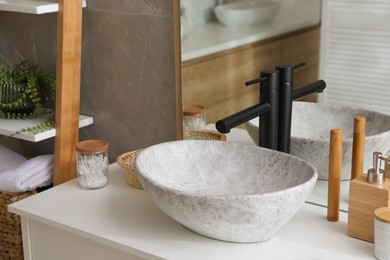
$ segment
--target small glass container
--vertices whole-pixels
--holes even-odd
[[[375,255],[377,259],[382,260],[390,260],[390,207],[382,207],[375,210],[374,213],[375,217],[374,222],[374,245]]]
[[[78,182],[82,189],[95,189],[103,187],[108,183],[108,163],[109,165],[108,156],[108,143],[103,140],[87,140],[79,142],[76,146],[76,158],[77,168]]]
[[[204,130],[206,125],[206,114],[205,109],[203,106],[199,105],[184,105],[183,108],[183,128],[184,132],[193,131]]]

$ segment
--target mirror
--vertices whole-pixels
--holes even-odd
[[[200,103],[207,107],[207,123],[214,123],[218,120],[257,103],[259,95],[259,90],[256,86],[245,87],[244,82],[258,77],[260,70],[266,68],[274,68],[276,64],[287,63],[295,63],[303,60],[308,64],[296,72],[294,81],[296,86],[302,86],[318,78],[319,57],[320,17],[320,0],[279,1],[281,5],[279,11],[271,22],[249,27],[225,27],[218,22],[213,14],[212,8],[216,4],[215,0],[204,0],[200,1],[182,0],[182,14],[186,15],[185,22],[188,26],[188,35],[183,35],[182,44],[183,104]],[[313,96],[308,99],[314,102],[317,97]],[[296,15],[301,13],[306,15]],[[223,1],[227,3],[232,1]]]
[[[259,77],[259,69],[272,68],[277,64],[294,64],[305,60],[306,66],[296,71],[294,75],[294,85],[298,87],[312,82],[319,78],[319,74],[324,75],[324,58],[320,59],[320,37],[328,37],[320,29],[321,24],[326,24],[323,16],[321,22],[321,7],[323,12],[331,11],[319,0],[309,0],[275,1],[280,3],[280,9],[274,18],[270,22],[251,26],[224,26],[219,23],[213,12],[213,8],[218,4],[236,2],[244,0],[227,0],[223,1],[207,0],[194,1],[190,0],[181,0],[182,16],[182,75],[183,82],[182,86],[183,104],[195,103],[204,105],[206,109],[208,129],[213,129],[216,121],[248,107],[258,103],[259,90],[254,86],[244,87],[243,82]],[[356,5],[353,10],[361,9],[360,18],[348,17],[354,13],[344,9],[337,10],[332,17],[338,22],[348,22],[354,31],[361,26],[367,26],[366,20],[361,18],[364,11],[362,6]],[[327,194],[328,182],[319,180],[315,189],[309,199],[311,203],[323,206],[327,206]],[[228,140],[251,144],[252,140],[244,129],[235,129],[228,136]],[[348,210],[349,181],[341,181],[340,209],[344,211]],[[330,91],[328,87],[322,95],[310,95],[305,101],[315,101],[324,102],[324,96],[337,100],[337,91]],[[347,51],[334,54],[333,56],[341,57],[355,66],[358,62],[346,60]],[[353,106],[357,104],[351,100],[339,100],[343,104]],[[382,112],[385,107],[390,111],[390,99],[381,105]],[[339,60],[336,65],[343,69],[347,66],[344,62]],[[342,30],[338,29],[337,34],[338,39],[343,36]],[[328,83],[335,85],[341,78]],[[362,105],[369,105],[365,100]]]

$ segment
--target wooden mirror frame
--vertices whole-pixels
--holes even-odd
[[[181,37],[180,26],[181,28],[180,19],[180,0],[173,0],[173,12],[174,34],[174,50],[175,76],[176,98],[176,140],[182,140],[183,138],[182,113],[182,83],[181,60]]]

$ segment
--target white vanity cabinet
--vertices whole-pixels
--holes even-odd
[[[305,203],[298,213],[271,239],[261,243],[241,244],[219,241],[201,236],[187,229],[164,214],[151,200],[145,191],[131,188],[125,182],[125,177],[122,170],[117,164],[110,165],[109,182],[105,188],[94,190],[82,190],[75,179],[10,205],[8,210],[21,215],[25,260],[56,260],[145,259],[235,259],[374,259],[374,248],[373,244],[356,239],[347,236],[347,213],[340,213],[340,222],[333,223],[326,220],[326,208]]]

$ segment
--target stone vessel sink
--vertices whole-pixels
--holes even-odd
[[[373,152],[378,151],[386,155],[390,152],[390,115],[388,115],[368,110],[335,105],[313,103],[309,102],[293,102],[291,142],[290,154],[299,157],[312,164],[318,170],[319,179],[328,179],[329,149],[330,130],[333,128],[341,128],[343,132],[342,172],[341,180],[349,180],[351,176],[351,168],[354,116],[361,115],[366,118],[366,132],[364,162],[364,173],[372,166]],[[256,118],[245,124],[248,132],[254,142],[258,145],[258,130],[259,120]]]
[[[169,216],[189,229],[204,236],[220,240],[234,242],[258,242],[266,240],[273,236],[298,210],[312,191],[317,179],[317,173],[315,168],[301,159],[279,152],[254,146],[217,141],[191,140],[164,143],[152,146],[142,151],[136,159],[136,169],[141,183],[156,205]]]
[[[276,15],[280,8],[280,3],[274,1],[256,0],[247,0],[238,2],[219,5],[214,8],[214,12],[217,18],[223,25],[228,26],[248,26],[256,24],[260,24],[268,22]]]

